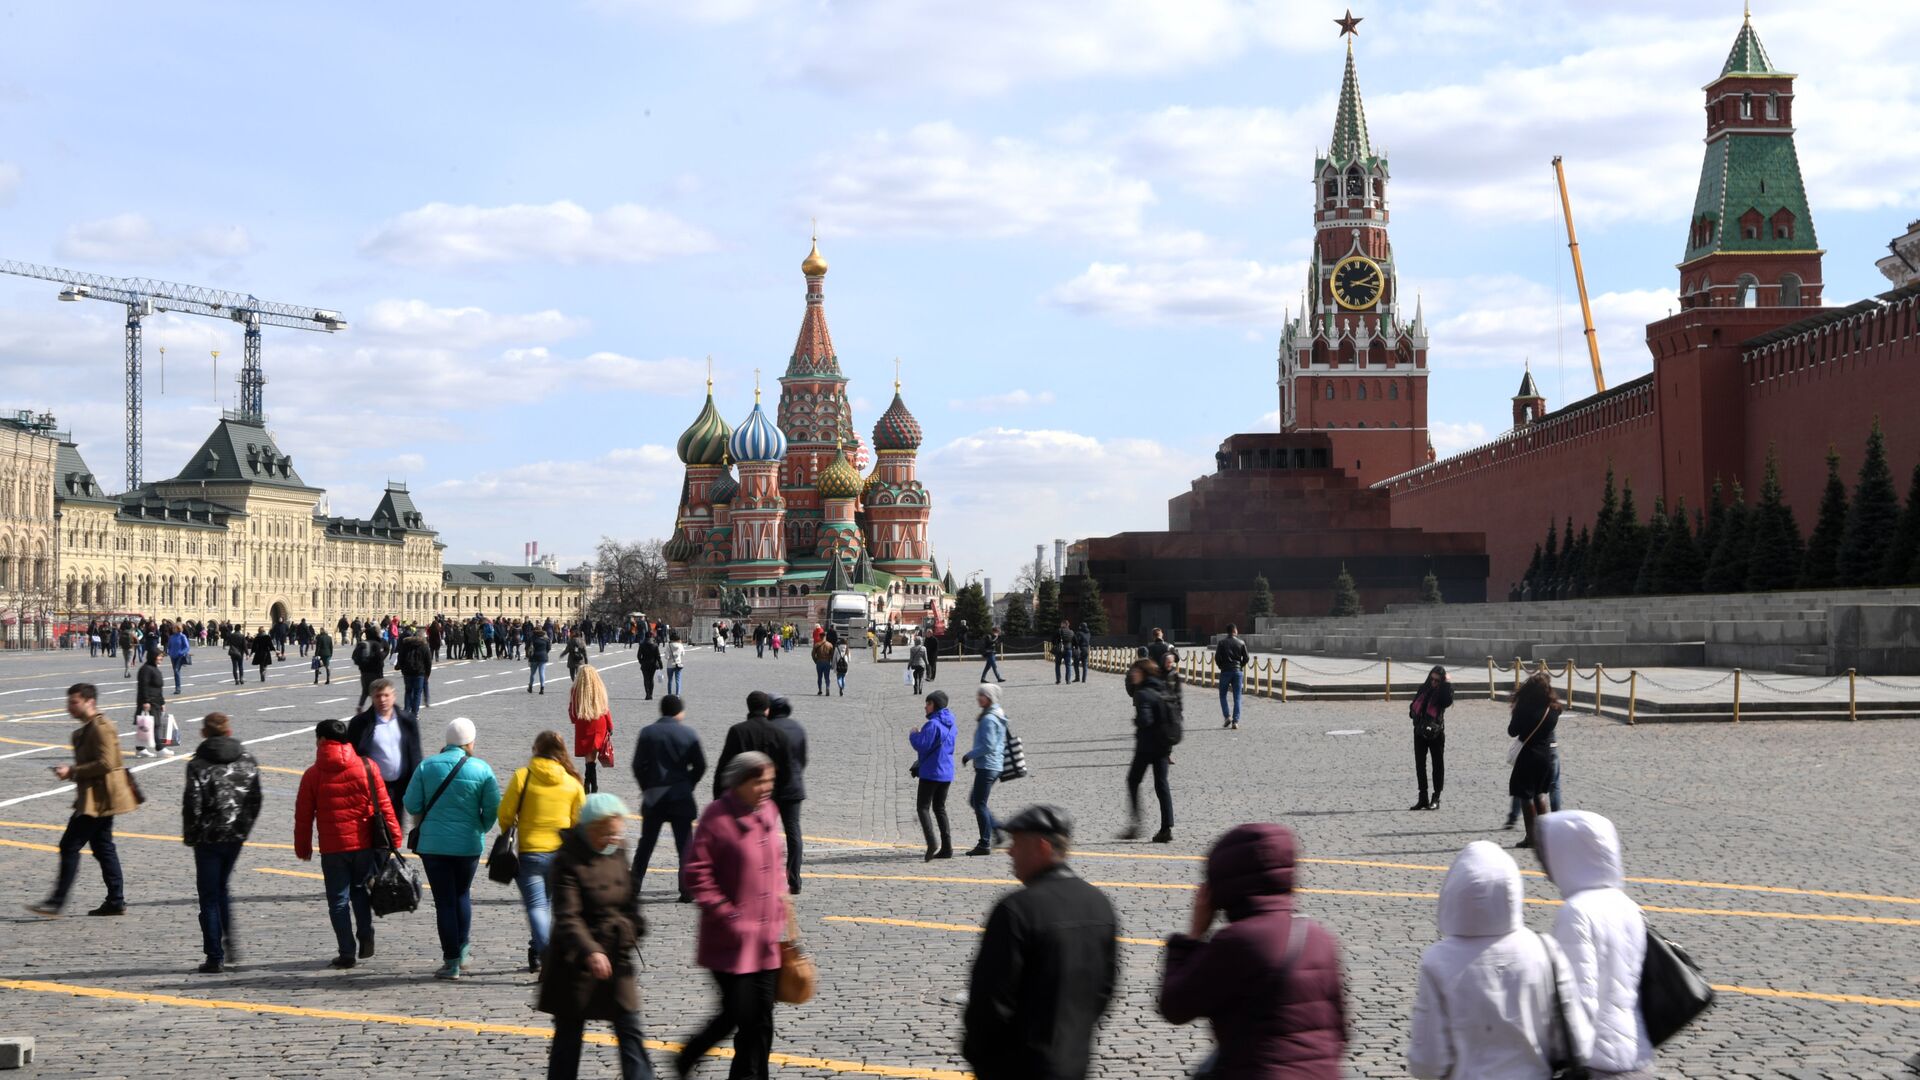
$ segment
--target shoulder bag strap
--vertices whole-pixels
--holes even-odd
[[[1552,707],[1550,703],[1543,711],[1541,718],[1536,724],[1534,728],[1523,741],[1524,744],[1531,745],[1532,741],[1539,731],[1544,725],[1545,721],[1552,713]]]
[[[1561,1031],[1565,1056],[1565,1062],[1573,1066],[1574,1071],[1572,1075],[1584,1078],[1587,1074],[1585,1063],[1575,1048],[1573,1028],[1567,1017],[1566,1006],[1560,990],[1559,978],[1560,970],[1554,949],[1541,934],[1534,930],[1534,936],[1539,939],[1548,961],[1554,1001],[1554,1019]],[[1548,1047],[1550,1067],[1552,1064],[1552,1048]]]
[[[368,796],[373,818],[378,823],[380,834],[384,841],[384,849],[390,851],[397,850],[397,845],[389,830],[387,816],[379,811],[378,798],[374,790],[375,781],[371,768],[371,762],[363,758],[364,775],[368,786]]]
[[[531,767],[529,766],[517,771],[527,774],[522,782],[522,788],[516,801],[515,812],[515,823],[512,831],[516,831],[520,823],[520,814],[523,807],[527,791],[532,782]]]
[[[460,772],[471,755],[470,751],[463,751],[463,756],[450,770],[432,796],[425,805],[420,815],[420,820],[424,821],[437,801]]]

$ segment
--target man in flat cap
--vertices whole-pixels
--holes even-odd
[[[1068,867],[1066,859],[1073,826],[1071,816],[1061,808],[1043,804],[1027,807],[1002,826],[1012,837],[1009,852],[1015,875],[1025,887],[1001,898],[990,914],[972,972],[965,1014],[963,1053],[981,1080],[1079,1080],[1087,1075],[1094,1031],[1114,995],[1118,975],[1117,920],[1108,898]]]

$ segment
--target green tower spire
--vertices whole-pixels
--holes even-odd
[[[1723,67],[1721,75],[1742,74],[1770,74],[1776,72],[1751,23],[1750,9],[1747,16]]]
[[[1328,160],[1342,163],[1366,159],[1372,156],[1350,38],[1348,42],[1345,70],[1331,143],[1328,152]]]

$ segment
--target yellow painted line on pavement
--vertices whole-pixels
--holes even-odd
[[[295,769],[262,765],[258,767],[263,771],[267,771],[298,776],[303,776],[306,770],[302,769]]]
[[[1788,990],[1717,984],[1711,988],[1720,993],[1769,998],[1912,1009],[1920,1009],[1920,1000]],[[980,934],[984,929],[972,925],[875,917],[847,916],[825,916],[821,921],[830,922],[892,926],[960,933]],[[1125,937],[1115,937],[1117,942],[1154,947],[1165,947],[1163,940]]]
[[[56,846],[20,841],[0,839],[0,846],[57,853],[61,850]]]
[[[182,843],[182,838],[178,836],[116,831],[114,835],[116,840],[129,838]],[[10,821],[0,821],[0,827],[31,829],[49,831],[63,831],[66,825]],[[294,845],[259,841],[248,841],[246,846],[292,850]]]
[[[1920,898],[1858,892],[1806,889],[1794,887],[1690,880],[1686,879],[1646,877],[1627,877],[1627,883],[1733,891],[1738,891],[1920,906]],[[1328,865],[1445,873],[1450,867],[1442,865],[1325,857],[1304,857],[1297,860],[1301,865]],[[1164,853],[1145,854],[1076,849],[1072,854],[1075,859],[1102,858],[1205,863],[1205,856]],[[843,838],[807,836],[809,842],[840,844],[862,847],[920,850],[920,845],[887,843]],[[1547,875],[1540,870],[1522,869],[1523,876],[1545,879]]]
[[[480,1034],[503,1034],[550,1040],[552,1028],[318,1008],[129,991],[34,980],[0,979],[0,989],[126,1002],[368,1024],[380,1024]],[[890,1065],[775,1053],[768,1058],[773,1065],[906,1080],[973,1080],[971,1073],[956,1070]],[[677,1052],[684,1047],[681,1043],[647,1039],[644,1044],[651,1050]],[[592,1031],[584,1035],[584,1040],[599,1045],[617,1045],[614,1035]],[[715,1048],[707,1056],[724,1059],[734,1057],[732,1049]]]
[[[43,748],[58,748],[70,746],[66,743],[51,743],[0,737],[0,743]]]

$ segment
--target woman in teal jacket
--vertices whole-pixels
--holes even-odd
[[[458,980],[468,956],[471,921],[470,889],[484,845],[485,834],[495,823],[501,796],[493,770],[486,762],[471,755],[476,729],[471,720],[462,716],[447,723],[443,750],[419,763],[405,792],[404,805],[417,824],[418,841],[416,847],[431,886],[444,962],[434,977]]]
[[[972,763],[976,772],[968,803],[975,813],[981,835],[978,844],[966,853],[970,856],[988,856],[999,829],[988,806],[990,792],[1002,773],[1007,733],[1007,719],[1000,703],[1000,690],[997,684],[982,683],[977,689],[976,700],[981,712],[977,718],[973,746],[962,758],[962,763]]]

